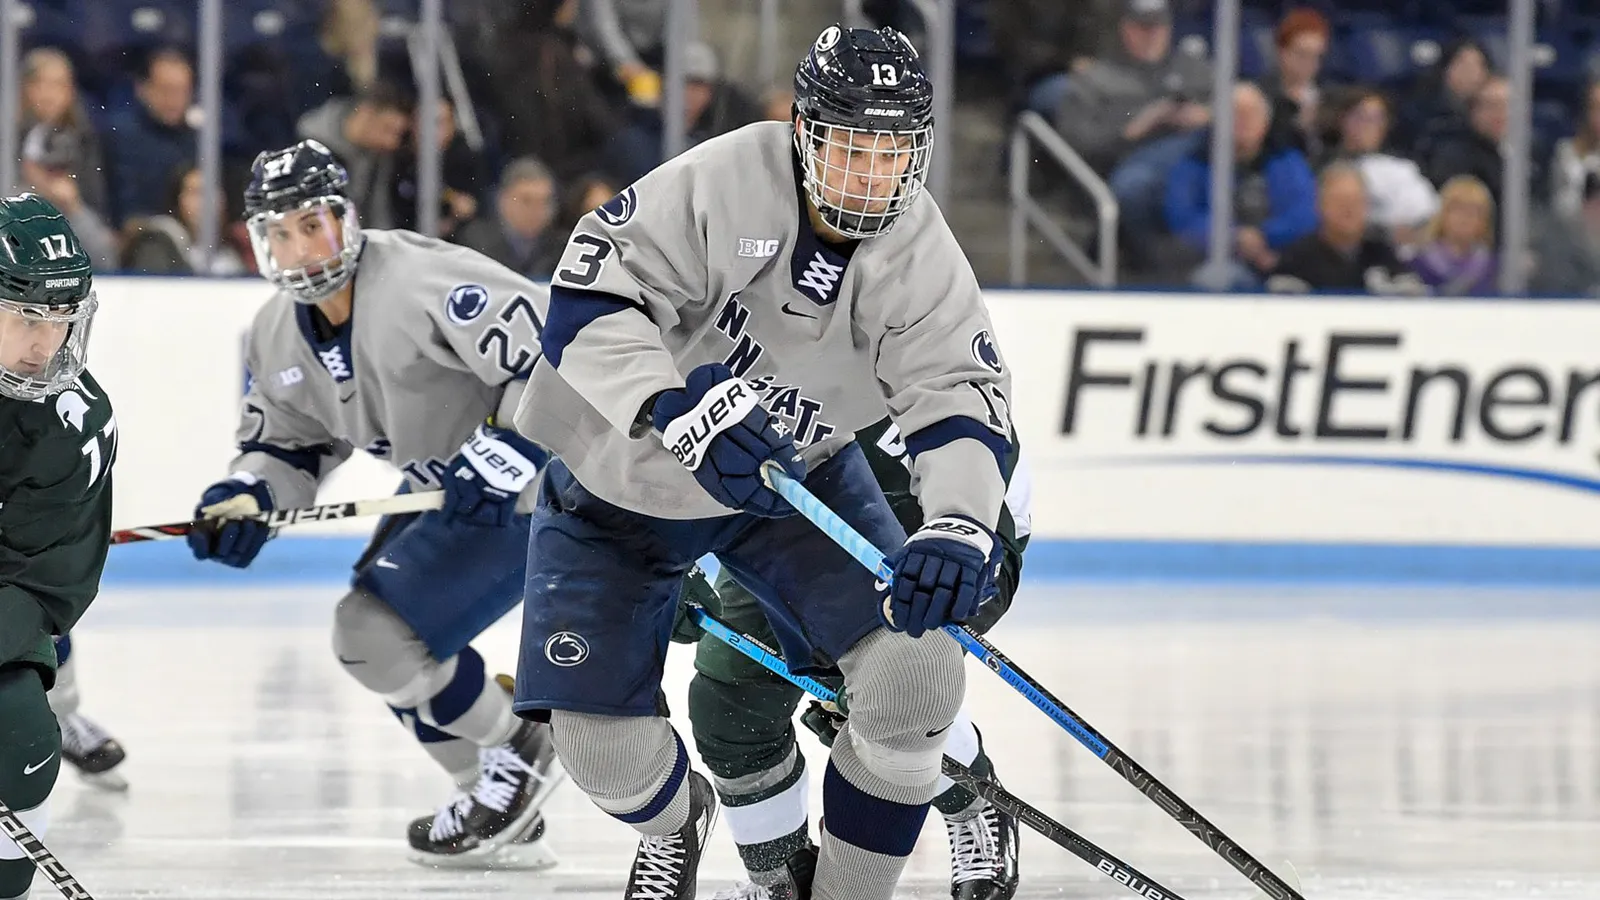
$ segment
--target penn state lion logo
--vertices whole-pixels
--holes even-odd
[[[815,50],[819,52],[825,52],[837,45],[841,37],[841,29],[837,26],[828,26],[819,36],[814,46]]]
[[[446,305],[447,318],[457,325],[466,325],[480,316],[489,304],[489,293],[485,287],[475,284],[464,284],[453,288],[447,296]]]
[[[630,220],[637,210],[638,202],[635,190],[630,186],[605,203],[595,211],[598,217],[607,224],[615,227],[623,224]]]
[[[1002,372],[1002,362],[988,330],[982,330],[973,337],[971,344],[971,350],[974,360],[998,374]]]
[[[568,631],[562,631],[551,635],[544,644],[544,651],[547,658],[551,663],[559,667],[574,667],[586,661],[590,654],[590,648],[585,639],[579,634]]]
[[[77,391],[67,390],[58,395],[55,406],[56,413],[64,426],[69,427],[81,433],[85,430],[85,420],[89,410],[89,405]]]

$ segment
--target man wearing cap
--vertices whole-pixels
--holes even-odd
[[[19,172],[21,188],[38,193],[62,212],[97,271],[119,269],[116,236],[101,215],[84,201],[75,172],[80,167],[80,143],[75,135],[45,122],[33,126],[23,137]]]
[[[719,63],[714,50],[704,42],[694,41],[684,47],[684,116],[686,124],[686,145],[690,146],[764,118],[761,106],[737,87],[721,79]],[[611,141],[606,151],[607,171],[625,184],[635,181],[664,161],[661,156],[663,127],[660,108],[637,108],[631,112],[632,122]]]
[[[1108,181],[1122,208],[1122,221],[1131,233],[1158,228],[1161,210],[1161,190],[1167,172],[1192,144],[1195,132],[1210,123],[1211,71],[1209,61],[1185,51],[1173,52],[1171,12],[1168,0],[1121,0],[1117,47],[1072,76],[1057,116],[1057,129],[1080,154],[1101,173],[1109,173]]]

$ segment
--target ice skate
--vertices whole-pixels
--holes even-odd
[[[62,759],[74,767],[86,783],[105,790],[124,791],[128,789],[128,783],[119,768],[126,759],[126,753],[121,744],[102,729],[97,723],[78,713],[71,713],[57,717],[62,737]]]

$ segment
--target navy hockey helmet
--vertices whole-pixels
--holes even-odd
[[[904,35],[893,29],[848,29],[836,24],[824,29],[797,68],[794,81],[795,111],[799,119],[795,142],[804,167],[803,180],[808,195],[826,223],[846,237],[861,239],[884,233],[916,199],[926,179],[932,149],[933,89],[916,50]]]
[[[335,156],[320,142],[308,139],[285,149],[260,153],[252,165],[251,178],[244,195],[246,221],[261,274],[301,303],[315,303],[339,291],[353,278],[363,242],[355,207],[347,195],[348,175]]]

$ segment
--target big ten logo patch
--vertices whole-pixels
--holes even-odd
[[[764,239],[738,238],[738,256],[746,258],[769,258],[777,255],[780,245],[780,241],[776,239]]]

